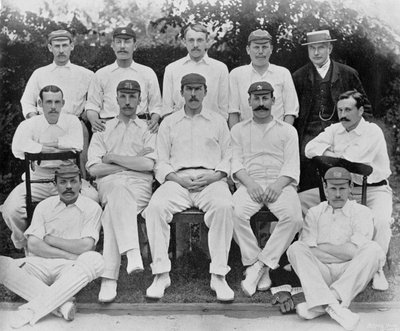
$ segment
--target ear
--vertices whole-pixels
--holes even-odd
[[[74,44],[72,41],[70,45],[71,45],[71,51],[75,50],[74,49]]]
[[[327,197],[327,185],[325,181],[323,183],[323,188],[325,196]]]
[[[62,99],[62,107],[64,107],[65,103],[65,99]]]
[[[333,49],[333,47],[332,43],[329,43],[328,49],[329,53],[329,55],[330,55]]]
[[[38,102],[39,107],[42,107],[43,109],[43,103],[42,98],[41,100],[39,97]]]
[[[182,44],[186,49],[187,45],[185,37],[182,37],[180,40]]]
[[[360,116],[362,116],[364,112],[364,108],[362,105],[358,110],[359,117]]]
[[[48,50],[52,53],[53,52],[51,43],[48,43],[47,48],[48,46]]]
[[[275,103],[275,97],[272,97],[272,105],[276,104]]]
[[[249,56],[250,54],[250,47],[248,44],[246,47],[246,51]]]

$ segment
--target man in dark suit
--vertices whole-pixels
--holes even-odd
[[[335,110],[335,106],[339,95],[346,91],[355,89],[365,95],[364,89],[359,78],[358,72],[354,69],[346,65],[337,62],[330,59],[330,55],[333,48],[332,42],[336,41],[336,39],[332,39],[328,30],[322,30],[307,33],[307,42],[301,45],[307,45],[310,62],[299,69],[293,74],[293,78],[300,104],[300,108],[299,115],[295,123],[299,135],[301,172],[300,177],[300,191],[302,192],[317,187],[319,179],[313,166],[309,160],[304,156],[304,150],[307,143],[331,124],[338,122],[337,112]],[[366,104],[364,108],[366,113],[372,115],[370,102],[366,99]],[[306,191],[300,197],[302,203],[307,202]],[[307,209],[313,205],[307,205]]]

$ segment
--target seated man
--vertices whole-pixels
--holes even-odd
[[[63,93],[57,86],[49,85],[41,89],[39,96],[39,103],[43,110],[43,114],[35,116],[22,122],[18,127],[14,135],[12,143],[12,149],[14,156],[23,160],[25,157],[24,152],[35,153],[44,153],[59,152],[67,150],[81,151],[83,147],[83,136],[81,124],[76,116],[60,112],[64,104]],[[21,183],[12,191],[4,203],[2,212],[5,222],[12,232],[12,240],[16,249],[23,249],[26,245],[26,239],[23,234],[27,227],[26,200],[26,188],[25,183]],[[31,177],[33,180],[42,179],[50,179],[54,178],[54,171],[61,164],[71,164],[72,161],[44,161],[39,164],[35,164]],[[46,183],[33,183],[31,187],[32,201],[38,202],[50,196],[57,195],[57,190],[51,182]],[[97,191],[87,182],[82,179],[82,194],[97,201]]]
[[[77,165],[59,167],[55,172],[55,185],[58,195],[50,197],[38,204],[34,213],[32,223],[25,233],[28,245],[26,258],[14,259],[0,255],[0,283],[29,302],[19,307],[11,321],[11,326],[17,328],[29,323],[33,325],[40,319],[56,309],[54,313],[70,321],[74,318],[76,307],[71,298],[90,282],[101,275],[104,267],[101,255],[93,250],[99,237],[101,209],[99,205],[92,200],[79,194],[81,187],[81,176]]]
[[[243,265],[248,267],[246,271],[246,277],[241,284],[243,290],[246,295],[251,296],[255,293],[257,289],[267,291],[271,285],[269,271],[278,267],[281,256],[289,246],[302,224],[302,219],[300,203],[296,190],[296,186],[299,175],[299,158],[297,132],[292,126],[280,120],[275,120],[271,113],[271,108],[274,103],[273,88],[268,82],[262,81],[251,84],[248,90],[249,98],[249,104],[252,109],[253,117],[234,126],[231,131],[233,155],[231,168],[232,178],[239,186],[233,196],[234,208],[234,238],[240,247]],[[279,221],[262,251],[259,246],[250,225],[250,218],[265,204]]]
[[[298,315],[305,319],[312,319],[326,313],[347,330],[352,330],[356,327],[360,317],[348,309],[353,298],[365,288],[384,260],[384,252],[378,244],[372,241],[373,228],[372,213],[370,209],[366,207],[348,199],[352,186],[350,173],[345,168],[333,167],[328,170],[325,175],[324,189],[328,201],[323,202],[309,210],[306,217],[300,239],[289,247],[287,254],[290,262],[300,279],[305,296],[306,302],[300,303],[296,308]]]
[[[373,167],[373,173],[368,177],[367,192],[367,206],[372,210],[374,218],[374,233],[373,240],[377,242],[387,255],[391,237],[391,231],[390,227],[392,211],[392,191],[389,185],[388,178],[391,174],[389,158],[385,139],[382,131],[376,124],[365,121],[363,117],[365,99],[363,95],[355,90],[341,94],[337,103],[337,110],[340,123],[332,124],[306,145],[305,153],[308,158],[323,155],[343,158],[353,162],[365,163]],[[388,283],[381,267],[373,280],[373,288],[379,290],[388,290]],[[362,176],[353,174],[354,188],[351,195],[359,202],[361,201],[361,192]],[[303,194],[299,195],[304,205],[312,206],[318,204],[319,198],[318,189],[314,189],[313,195],[309,194],[307,199],[302,200]]]
[[[162,184],[153,195],[148,206],[142,213],[146,220],[146,224],[152,258],[152,271],[155,275],[153,283],[147,290],[146,295],[150,298],[159,298],[163,297],[165,289],[170,286],[169,272],[172,266],[168,257],[168,249],[170,238],[170,223],[174,214],[191,207],[197,207],[205,212],[204,219],[206,225],[209,229],[208,236],[208,242],[211,259],[210,269],[211,277],[210,288],[216,292],[217,299],[221,301],[233,301],[234,293],[228,285],[224,276],[231,270],[227,264],[233,230],[232,218],[233,204],[226,177],[229,172],[231,152],[229,131],[225,119],[214,111],[203,107],[202,103],[207,91],[206,81],[204,77],[198,74],[190,73],[181,78],[181,93],[185,101],[184,107],[165,118],[161,124],[157,138],[157,149],[158,157],[155,174],[158,181]]]
[[[122,254],[126,254],[128,262],[127,269],[128,273],[143,271],[143,266],[139,244],[137,220],[136,215],[142,211],[147,205],[152,193],[155,139],[155,135],[150,133],[147,124],[136,117],[136,110],[141,101],[141,89],[139,83],[133,80],[124,80],[119,83],[116,90],[117,95],[116,99],[120,108],[119,115],[115,118],[106,122],[104,131],[94,133],[89,147],[87,168],[90,173],[96,177],[101,203],[105,207],[101,220],[104,232],[104,248],[103,253],[105,264],[105,270],[103,275],[99,297],[99,302],[110,302],[114,300],[117,294],[116,290]]]

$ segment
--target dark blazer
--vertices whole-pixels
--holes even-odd
[[[301,142],[303,137],[305,127],[308,125],[309,117],[313,102],[313,87],[314,83],[313,64],[310,62],[299,69],[293,74],[293,79],[300,104],[299,116],[296,120],[295,125],[298,131],[299,138],[299,142]],[[332,102],[336,105],[339,95],[349,90],[356,89],[360,92],[366,95],[357,71],[349,66],[331,60],[333,67],[331,82],[331,92]],[[372,116],[371,104],[367,98],[365,107],[363,108],[367,118]]]

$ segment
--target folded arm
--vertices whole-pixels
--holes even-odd
[[[93,238],[89,237],[82,238],[76,239],[66,239],[54,236],[55,235],[46,235],[44,238],[44,242],[49,245],[55,248],[74,254],[79,255],[83,253],[94,249],[95,242]]]
[[[31,235],[28,238],[28,250],[37,256],[48,258],[62,258],[70,260],[75,260],[78,256],[78,254],[75,254],[50,245],[43,240],[35,236]]]
[[[355,255],[357,251],[357,246],[354,244],[350,242],[340,245],[335,245],[327,243],[321,244],[318,245],[318,248],[326,253],[327,253],[343,261],[348,261],[354,258]]]

